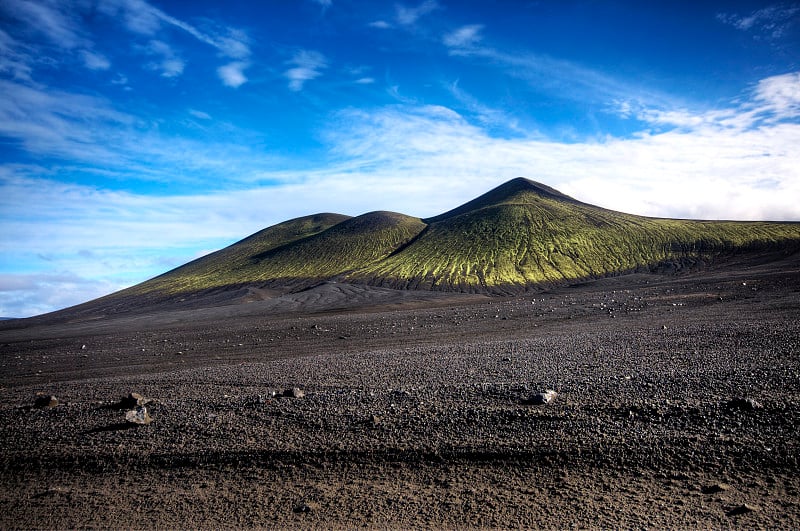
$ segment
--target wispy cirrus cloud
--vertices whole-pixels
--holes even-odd
[[[789,5],[781,3],[767,6],[744,15],[735,13],[718,13],[717,20],[743,31],[753,34],[755,38],[761,38],[769,40],[780,39],[791,25],[800,23],[800,6],[795,4]]]
[[[4,0],[0,5],[0,12],[4,12],[26,25],[25,31],[29,33],[37,33],[43,35],[53,44],[69,49],[87,45],[87,39],[82,33],[82,28],[76,13],[69,2],[49,2],[30,0]]]
[[[484,26],[481,24],[473,24],[469,25],[463,26],[447,34],[443,37],[443,42],[448,48],[461,49],[471,47],[478,43],[482,39],[481,32]]]
[[[32,40],[41,35],[45,39],[35,44],[16,39],[0,28],[0,71],[10,71],[16,79],[30,80],[34,67],[52,61],[48,49],[55,50],[67,56],[75,56],[88,70],[107,70],[111,65],[110,60],[103,54],[94,50],[94,44],[82,23],[81,17],[84,5],[74,5],[71,1],[53,2],[37,0],[9,0],[0,4],[0,14],[5,13],[8,18],[21,23],[12,27],[21,39]]]
[[[199,41],[216,49],[219,56],[230,61],[217,69],[218,76],[226,86],[238,87],[248,81],[243,71],[250,65],[247,60],[251,55],[249,36],[243,30],[227,27],[219,27],[204,31],[189,23],[172,16],[143,0],[108,0],[102,4],[102,9],[106,15],[114,17],[121,16],[128,30],[139,35],[151,37],[158,35],[165,26],[179,29]],[[173,54],[172,58],[165,54],[161,70],[164,77],[174,77],[183,72],[184,62]],[[162,40],[154,39],[150,43],[156,42],[168,47]]]
[[[739,105],[721,109],[716,109],[700,112],[695,112],[678,108],[668,109],[640,108],[636,117],[650,124],[671,126],[693,131],[699,128],[710,128],[733,131],[746,131],[754,128],[797,120],[800,116],[800,71],[762,79],[754,86],[746,98]]]
[[[397,4],[395,7],[396,11],[395,15],[395,19],[397,23],[403,26],[410,26],[415,24],[421,17],[442,8],[436,0],[426,0],[421,3],[412,7],[402,4]]]
[[[110,60],[106,57],[104,55],[86,50],[82,50],[80,54],[86,67],[91,70],[107,70],[110,68],[111,64]]]
[[[13,28],[13,35],[4,29],[0,29],[0,71],[13,72],[18,79],[31,79],[32,72],[43,56],[76,57],[89,70],[105,70],[111,67],[111,60],[96,47],[85,21],[99,14],[114,22],[118,21],[130,32],[137,36],[147,38],[146,44],[134,43],[135,48],[159,59],[145,63],[145,68],[158,72],[165,78],[175,78],[183,73],[187,61],[176,52],[176,47],[166,29],[173,28],[213,48],[221,59],[228,61],[224,70],[228,75],[219,77],[227,86],[239,86],[248,80],[243,73],[249,64],[251,53],[249,36],[243,30],[209,22],[203,29],[172,16],[144,0],[104,0],[97,3],[80,0],[8,0],[0,3],[0,13],[18,23]],[[28,44],[38,36],[44,36],[35,44]],[[45,42],[49,43],[49,48],[45,50]]]
[[[381,29],[389,29],[397,27],[406,28],[412,28],[416,25],[420,18],[441,8],[440,4],[435,0],[426,0],[415,6],[411,6],[399,3],[395,4],[395,11],[390,21],[384,20],[376,20],[369,23],[369,27]]]
[[[33,53],[24,45],[18,42],[6,32],[0,28],[0,73],[9,73],[13,79],[30,81],[33,68],[31,64],[34,62]]]
[[[90,160],[100,164],[116,158],[102,135],[108,130],[131,126],[136,118],[117,110],[105,99],[94,96],[76,94],[58,90],[47,90],[0,79],[0,92],[6,96],[0,99],[0,135],[19,143],[24,150],[32,154],[62,157],[71,160]]]
[[[149,3],[143,0],[107,0],[100,5],[100,9],[107,15],[117,17],[121,15],[128,30],[141,35],[151,37],[156,35],[166,25],[178,28],[198,40],[215,48],[225,57],[239,59],[249,56],[250,52],[247,35],[243,31],[232,28],[225,28],[212,32],[201,31],[193,25],[170,15]]]
[[[619,112],[621,102],[641,106],[671,108],[677,107],[676,98],[672,95],[640,85],[633,81],[622,79],[572,61],[556,58],[543,54],[532,52],[509,53],[483,44],[477,39],[468,40],[470,30],[461,40],[471,43],[468,45],[447,47],[450,55],[481,63],[490,68],[496,69],[506,76],[524,81],[532,91],[542,93],[554,98],[581,102],[600,107],[614,105]],[[453,43],[459,40],[454,38]]]
[[[287,63],[294,66],[284,72],[284,76],[289,80],[288,86],[290,90],[297,92],[303,90],[305,83],[322,75],[322,71],[327,67],[327,60],[321,53],[311,50],[298,50]]]
[[[156,57],[158,59],[151,62],[146,65],[147,68],[154,71],[160,72],[161,76],[167,78],[171,78],[176,77],[182,74],[185,66],[185,62],[170,45],[163,41],[157,40],[150,40],[147,44],[141,48],[145,54]]]
[[[257,134],[227,125],[224,134],[212,130],[206,137],[192,138],[162,132],[149,118],[118,110],[109,100],[94,95],[80,94],[39,86],[35,87],[11,81],[0,80],[0,93],[8,95],[0,100],[0,136],[5,138],[6,143],[38,158],[56,159],[56,167],[71,167],[73,173],[102,171],[110,179],[132,183],[144,181],[177,183],[208,178],[217,186],[240,180],[247,181],[256,169],[268,167],[273,159],[267,154],[256,154],[250,146],[259,142]]]

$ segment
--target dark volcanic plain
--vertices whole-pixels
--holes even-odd
[[[405,292],[327,282],[295,298],[67,323],[8,321],[0,325],[0,527],[261,528],[668,527],[800,528],[799,434],[800,430],[800,261],[796,256],[766,264],[728,262],[727,267],[669,276],[635,274],[507,297]],[[129,427],[116,404],[132,391],[150,399],[151,425]],[[531,405],[529,397],[548,388],[559,393],[549,404]],[[34,408],[37,393],[58,397],[55,408]],[[303,398],[272,396],[292,387],[303,390]]]

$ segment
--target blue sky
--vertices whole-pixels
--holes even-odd
[[[278,222],[317,212],[362,213],[383,208],[423,217],[446,211],[509,179],[522,176],[541,181],[586,202],[635,214],[687,218],[800,220],[800,4],[791,2],[664,2],[582,1],[500,2],[431,0],[404,2],[317,0],[245,2],[112,0],[2,0],[0,12],[0,315],[22,317],[59,309],[135,284]]]

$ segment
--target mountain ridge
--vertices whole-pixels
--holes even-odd
[[[510,294],[557,284],[564,284],[634,272],[674,272],[723,262],[732,256],[759,255],[768,260],[795,255],[800,251],[800,223],[783,222],[705,221],[645,217],[613,211],[578,201],[546,185],[524,178],[515,178],[441,215],[424,219],[388,211],[373,211],[354,217],[329,212],[300,217],[265,228],[225,248],[195,260],[135,286],[79,306],[81,314],[113,314],[188,301],[217,305],[300,292],[322,283],[332,281],[394,289],[491,294]]]

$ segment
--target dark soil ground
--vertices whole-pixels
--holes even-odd
[[[178,528],[527,527],[800,528],[800,270],[797,260],[673,276],[631,275],[508,298],[469,296],[422,297],[327,284],[289,307],[268,299],[247,304],[57,324],[14,321],[0,323],[0,528],[73,528],[77,527]],[[149,399],[150,425],[128,425],[118,402],[133,391]],[[551,403],[534,405],[530,397],[549,388],[559,393]],[[38,394],[56,396],[56,407],[33,408]],[[304,391],[303,397],[273,396],[293,387]]]

